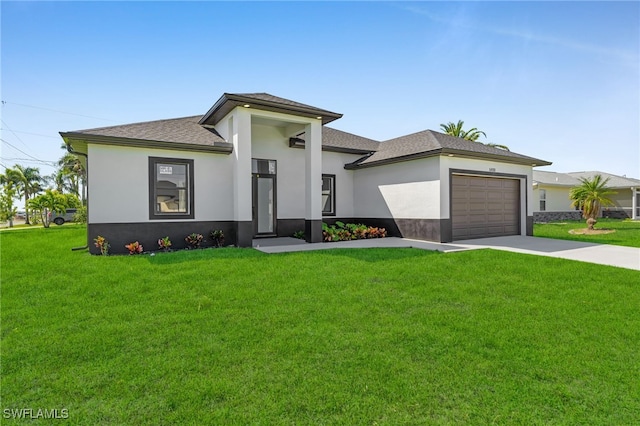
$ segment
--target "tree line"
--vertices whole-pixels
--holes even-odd
[[[86,169],[78,157],[67,152],[58,160],[56,170],[52,175],[43,176],[38,167],[29,167],[17,164],[12,167],[6,168],[0,176],[0,222],[9,222],[10,228],[18,212],[16,202],[23,199],[25,207],[25,224],[40,222],[48,228],[49,212],[62,212],[67,208],[76,208],[83,209],[86,204]],[[62,148],[67,148],[63,144]]]

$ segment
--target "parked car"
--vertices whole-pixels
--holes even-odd
[[[15,215],[14,219],[21,220],[25,220],[26,218],[26,212],[24,211],[17,211],[16,215]]]
[[[65,213],[57,212],[49,213],[50,222],[54,223],[57,225],[61,225],[67,222],[72,222],[76,213],[77,209],[66,209]]]

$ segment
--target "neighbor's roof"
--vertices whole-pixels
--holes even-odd
[[[547,171],[543,171],[533,170],[533,183],[561,186],[574,186],[579,184],[579,180],[565,173],[560,173]]]
[[[66,140],[89,140],[94,143],[102,143],[114,145],[136,146],[141,147],[153,146],[171,148],[179,148],[187,150],[196,150],[230,152],[232,147],[213,127],[200,125],[198,122],[201,116],[189,117],[152,121],[66,132],[59,133]]]
[[[534,183],[558,186],[571,186],[580,185],[580,178],[591,179],[597,175],[601,175],[603,179],[609,179],[606,186],[613,188],[618,188],[635,187],[640,186],[640,179],[630,178],[625,176],[621,176],[599,171],[589,171],[562,173],[543,171],[533,171],[533,179]]]
[[[640,180],[633,178],[629,178],[625,176],[620,176],[604,172],[596,171],[584,171],[582,172],[571,172],[567,174],[578,179],[582,178],[591,179],[596,175],[601,175],[603,179],[609,179],[607,186],[614,188],[625,187],[640,186]]]
[[[423,131],[381,142],[377,151],[371,155],[348,165],[347,168],[351,169],[374,166],[420,158],[445,154],[454,156],[493,159],[506,162],[539,166],[552,164],[544,160],[526,156],[502,149],[497,148],[430,130]]]
[[[200,124],[208,124],[215,125],[232,110],[239,106],[244,106],[257,109],[297,115],[312,118],[321,118],[322,124],[326,124],[342,117],[342,114],[337,113],[291,100],[279,97],[266,93],[246,93],[238,94],[224,93],[220,98],[200,120]]]

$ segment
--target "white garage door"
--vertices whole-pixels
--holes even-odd
[[[453,240],[457,240],[512,235],[520,235],[520,182],[516,179],[511,179],[457,175],[452,175],[452,234]]]

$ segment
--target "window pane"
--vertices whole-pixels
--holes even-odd
[[[161,213],[187,213],[187,191],[184,189],[171,189],[157,188],[156,205],[156,212]]]
[[[149,219],[154,220],[163,220],[167,218],[194,218],[193,181],[193,167],[194,161],[190,159],[180,159],[149,157]]]
[[[333,192],[333,177],[322,177],[322,206],[323,204],[322,212],[330,214],[334,213],[333,200],[334,195]]]
[[[166,164],[158,163],[156,166],[156,176],[157,186],[160,188],[174,188],[178,187],[185,188],[187,185],[187,164]]]
[[[252,173],[257,174],[272,175],[276,175],[276,161],[274,160],[252,159]]]

